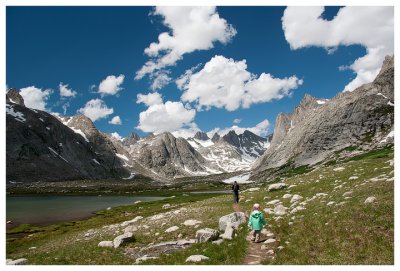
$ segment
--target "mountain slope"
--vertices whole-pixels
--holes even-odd
[[[264,170],[290,164],[297,166],[313,164],[323,161],[336,152],[345,148],[362,145],[366,149],[393,142],[394,106],[394,57],[386,57],[381,70],[376,79],[371,83],[363,85],[352,92],[344,92],[340,93],[330,101],[316,99],[307,95],[296,109],[290,114],[280,114],[277,118],[273,138],[270,146],[263,156],[258,160],[254,167],[254,173],[256,174]]]
[[[106,148],[100,152],[96,152],[97,147],[92,143],[83,135],[75,132],[63,124],[55,117],[43,111],[31,109],[8,100],[6,106],[6,180],[12,182],[55,181],[83,179],[87,178],[92,179],[111,179],[118,178],[131,175],[129,171],[123,167],[121,161],[111,158],[114,156],[109,149]]]

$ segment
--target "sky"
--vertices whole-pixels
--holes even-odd
[[[276,117],[281,112],[291,112],[299,103],[306,93],[322,99],[330,99],[342,91],[351,91],[362,84],[371,82],[378,72],[385,56],[394,52],[394,12],[392,7],[158,7],[11,7],[6,7],[6,85],[20,90],[27,106],[62,116],[83,114],[92,119],[99,130],[123,138],[134,132],[142,136],[151,133],[172,132],[177,136],[190,137],[197,131],[226,133],[232,129],[239,133],[247,129],[262,136],[272,133]]]

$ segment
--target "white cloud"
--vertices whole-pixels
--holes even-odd
[[[236,118],[236,119],[233,120],[233,123],[238,124],[243,120],[241,119]]]
[[[195,102],[199,111],[203,108],[208,109],[213,106],[219,108],[225,108],[229,111],[234,111],[240,107],[247,108],[254,103],[268,102],[274,99],[280,99],[291,94],[289,90],[297,88],[303,82],[295,76],[281,79],[272,77],[272,75],[263,73],[257,78],[247,70],[247,65],[245,60],[237,61],[220,56],[214,56],[211,60],[204,65],[203,69],[194,74],[184,75],[179,83],[184,92],[181,97],[182,101]]]
[[[146,111],[141,112],[139,116],[139,124],[137,128],[145,132],[152,132],[156,134],[167,131],[171,132],[176,131],[186,126],[190,126],[195,116],[196,112],[194,109],[186,109],[181,102],[174,102],[168,101],[165,103],[157,104],[153,104],[148,107]]]
[[[121,125],[122,123],[122,122],[119,116],[115,116],[107,123],[115,125]]]
[[[205,50],[213,48],[215,42],[220,42],[224,44],[230,41],[232,37],[236,34],[236,30],[222,18],[218,14],[215,7],[208,6],[196,7],[182,6],[178,7],[166,6],[161,6],[154,9],[152,15],[161,15],[164,25],[169,28],[169,32],[163,32],[158,37],[158,41],[150,44],[144,51],[151,59],[145,63],[141,69],[137,71],[135,79],[142,79],[146,74],[151,74],[166,67],[175,65],[177,61],[181,60],[184,54],[190,53],[199,50]]]
[[[181,137],[186,139],[190,137],[195,137],[193,136],[197,133],[196,132],[200,131],[196,123],[193,122],[191,123],[185,127],[184,127],[172,132],[172,134],[176,137]]]
[[[77,93],[78,92],[74,91],[70,88],[68,88],[68,84],[63,84],[62,81],[59,85],[60,96],[63,97],[75,97]]]
[[[162,104],[163,102],[161,94],[160,94],[157,92],[152,92],[154,93],[145,94],[139,93],[137,96],[137,103],[143,103],[148,106],[151,106],[157,104]]]
[[[237,134],[241,134],[246,130],[248,130],[257,135],[262,136],[266,136],[268,133],[268,129],[270,124],[268,120],[266,119],[265,119],[253,127],[240,127],[236,125],[230,126],[232,127],[220,128],[215,128],[208,132],[207,133],[209,137],[212,137],[216,132],[221,136],[222,136],[226,135],[229,131],[234,130]]]
[[[356,74],[356,78],[345,87],[344,91],[351,91],[362,84],[370,82],[375,78],[379,71],[385,56],[393,54],[394,46],[394,11],[393,7],[370,7],[351,6],[341,8],[336,16],[330,21],[323,19],[321,15],[324,11],[324,7],[287,7],[282,18],[282,24],[285,36],[292,49],[298,49],[313,46],[324,47],[330,54],[337,47],[341,45],[347,46],[355,44],[364,46],[367,51],[366,55],[357,59],[350,67]]]
[[[122,141],[124,138],[120,136],[117,132],[113,132],[112,134],[111,132],[111,136],[120,141]]]
[[[118,93],[122,88],[120,86],[124,81],[125,76],[122,74],[117,77],[113,75],[110,75],[105,78],[99,85],[99,91],[98,91],[102,96],[109,95],[114,95]]]
[[[164,71],[158,71],[151,75],[151,79],[153,79],[153,81],[150,87],[151,90],[158,90],[162,88],[168,84],[172,80],[170,76],[169,78],[168,72]]]
[[[70,105],[69,101],[68,103],[67,101],[66,103],[62,105],[63,110],[63,114],[66,115],[67,110]]]
[[[20,91],[20,95],[23,97],[26,108],[27,107],[40,110],[46,110],[46,105],[47,101],[52,93],[52,90],[50,89],[43,90],[35,87],[36,86],[28,86],[30,87],[22,88]]]
[[[100,99],[92,99],[86,103],[84,107],[79,109],[78,112],[86,116],[92,120],[93,121],[106,117],[114,112],[113,108],[108,108],[104,101]]]

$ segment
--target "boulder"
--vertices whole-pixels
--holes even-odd
[[[102,241],[100,242],[99,242],[98,246],[101,247],[112,247],[114,246],[113,241]]]
[[[185,262],[200,262],[204,260],[208,260],[209,258],[203,255],[192,255],[188,257]]]
[[[282,189],[287,187],[288,186],[284,183],[277,183],[269,185],[268,190],[269,191],[273,191]]]
[[[278,205],[276,206],[275,206],[274,210],[274,214],[280,216],[285,215],[286,213],[287,208],[282,205]]]
[[[275,200],[270,201],[265,204],[270,205],[275,205],[281,202],[280,201],[279,199],[275,199]]]
[[[264,211],[265,213],[270,214],[274,214],[274,209],[270,208],[265,208]]]
[[[229,221],[227,225],[228,226],[226,226],[224,234],[222,236],[223,239],[232,240],[235,234],[235,228]]]
[[[121,223],[121,227],[125,227],[138,221],[141,219],[143,219],[143,217],[142,216],[138,216],[133,219],[128,221],[125,221]]]
[[[229,221],[231,224],[231,225],[237,229],[238,228],[240,224],[246,223],[246,217],[244,213],[242,212],[235,212],[224,216],[219,219],[219,229],[224,231]]]
[[[136,232],[138,230],[137,226],[133,225],[131,225],[129,226],[124,229],[124,233],[131,232]]]
[[[290,198],[293,196],[290,194],[284,194],[282,198],[285,199]]]
[[[208,228],[203,228],[205,229],[201,229],[196,232],[196,237],[197,243],[201,243],[209,241],[213,241],[219,238],[219,232],[216,230]]]
[[[376,198],[372,196],[370,197],[368,197],[364,202],[364,204],[370,204],[376,201]]]
[[[133,234],[132,232],[129,232],[125,233],[116,237],[113,241],[114,248],[118,248],[119,247],[127,242],[132,241],[134,239]]]

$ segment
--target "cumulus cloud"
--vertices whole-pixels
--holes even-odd
[[[108,95],[114,95],[118,93],[122,88],[120,86],[124,81],[125,76],[122,74],[117,77],[113,75],[110,75],[105,78],[99,85],[98,90],[99,90],[98,93],[99,93],[103,96]]]
[[[143,103],[148,106],[151,106],[157,104],[162,104],[163,102],[161,94],[160,94],[157,92],[152,92],[154,93],[145,94],[139,93],[137,96],[137,103]]]
[[[52,93],[52,89],[47,89],[43,90],[34,86],[28,86],[30,87],[22,88],[20,91],[20,95],[23,97],[25,105],[30,108],[41,110],[46,110],[46,107],[47,101]]]
[[[120,136],[117,132],[113,132],[112,134],[111,132],[111,136],[120,141],[122,141],[124,138]]]
[[[63,84],[62,81],[59,85],[59,90],[61,98],[62,97],[75,97],[77,93],[78,92],[74,91],[70,88],[68,88],[68,84]]]
[[[151,78],[153,81],[150,86],[150,89],[154,91],[157,90],[161,89],[168,84],[169,84],[172,79],[169,77],[168,72],[164,71],[158,71],[151,75]]]
[[[197,125],[197,124],[193,122],[191,123],[185,127],[184,127],[172,132],[172,134],[176,137],[181,137],[186,139],[190,137],[194,137],[195,134],[200,130]]]
[[[186,109],[181,102],[174,102],[168,101],[165,103],[153,104],[148,107],[146,111],[144,111],[139,114],[139,124],[137,128],[145,132],[152,132],[156,134],[167,131],[171,132],[176,131],[186,126],[190,126],[195,116],[196,112],[194,109]]]
[[[115,116],[107,123],[115,125],[121,125],[122,123],[122,122],[119,116]]]
[[[379,71],[385,56],[393,54],[394,48],[394,11],[393,7],[369,7],[351,6],[341,8],[338,13],[333,19],[329,21],[322,18],[324,7],[287,7],[282,18],[282,25],[286,40],[294,50],[306,47],[315,46],[324,48],[330,53],[334,53],[335,48],[342,45],[347,46],[355,44],[364,46],[367,52],[366,55],[355,60],[349,67],[352,70],[356,73],[356,77],[343,89],[350,92],[362,84],[370,82],[375,78]],[[346,66],[343,66],[339,69],[343,70]]]
[[[86,116],[92,120],[93,121],[106,117],[114,112],[113,108],[108,108],[104,101],[100,99],[92,99],[86,103],[84,107],[79,109],[78,112]]]
[[[245,60],[237,61],[220,56],[214,56],[210,61],[205,64],[202,70],[192,74],[184,75],[178,85],[184,91],[181,97],[181,101],[191,102],[195,102],[198,110],[209,109],[212,107],[225,108],[229,111],[234,111],[240,107],[247,108],[256,103],[268,102],[274,99],[280,99],[291,94],[290,90],[295,89],[304,82],[295,76],[287,78],[274,78],[271,74],[262,73],[258,78],[247,70],[247,65]]]
[[[213,48],[215,42],[220,42],[224,44],[230,41],[232,37],[236,34],[236,30],[224,19],[220,17],[215,8],[210,6],[195,7],[182,6],[178,7],[164,6],[155,8],[151,15],[157,15],[161,16],[165,26],[169,28],[169,32],[163,32],[158,37],[158,41],[150,44],[144,51],[151,59],[145,63],[141,69],[136,74],[135,79],[140,79],[149,74],[151,74],[166,67],[175,65],[177,61],[181,60],[184,54],[190,53],[199,50],[205,50]]]
[[[216,133],[217,133],[222,136],[226,135],[228,132],[232,130],[236,132],[236,134],[241,134],[246,130],[248,130],[257,135],[262,136],[266,136],[268,132],[268,129],[270,125],[269,120],[265,119],[253,127],[240,127],[236,125],[230,126],[232,127],[220,128],[215,128],[208,132],[207,133],[209,137],[211,137]]]

